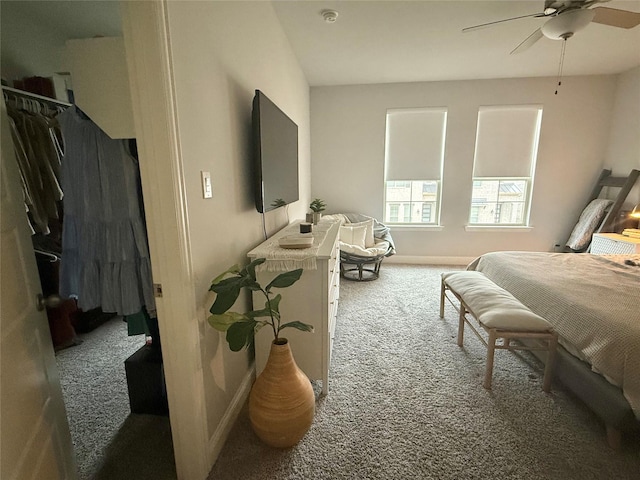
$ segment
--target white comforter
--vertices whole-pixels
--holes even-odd
[[[593,370],[601,374],[615,385],[620,387],[638,419],[640,419],[640,266],[626,265],[624,260],[631,260],[640,265],[640,255],[603,255],[529,252],[495,252],[481,256],[469,265],[468,269],[481,271],[495,283],[509,291],[524,304],[551,323],[560,337],[560,342],[568,351],[591,364]]]

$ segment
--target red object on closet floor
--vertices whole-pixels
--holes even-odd
[[[71,299],[66,299],[57,307],[53,308],[47,307],[47,314],[52,341],[56,351],[79,343],[76,337],[76,332],[72,324],[73,318],[79,313],[75,300]]]

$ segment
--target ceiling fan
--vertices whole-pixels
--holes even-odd
[[[640,13],[605,7],[588,8],[598,3],[604,3],[611,0],[545,0],[543,12],[509,18],[464,28],[461,32],[468,32],[506,22],[519,19],[535,17],[547,19],[545,23],[531,34],[514,49],[511,54],[521,53],[529,48],[539,40],[545,37],[556,40],[566,40],[592,22],[621,28],[630,29],[640,24]]]

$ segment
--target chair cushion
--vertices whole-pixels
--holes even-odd
[[[355,226],[349,225],[341,225],[339,235],[340,241],[350,245],[356,246],[361,248],[365,248],[365,242],[367,229],[366,225]]]
[[[388,252],[389,246],[389,242],[385,241],[379,241],[375,243],[373,247],[368,248],[364,248],[357,246],[348,244],[341,241],[340,244],[340,250],[347,253],[360,256],[369,257],[374,257],[384,255]]]

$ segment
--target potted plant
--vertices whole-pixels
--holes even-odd
[[[274,296],[273,289],[289,287],[299,280],[304,270],[298,269],[279,274],[264,287],[256,279],[256,268],[265,262],[265,258],[257,258],[243,268],[237,265],[232,266],[213,280],[209,289],[217,295],[211,307],[208,322],[213,328],[226,333],[226,339],[232,351],[239,351],[253,344],[255,333],[265,326],[271,327],[274,337],[266,366],[253,385],[249,400],[249,415],[252,426],[259,438],[269,445],[283,448],[295,445],[304,435],[311,425],[315,411],[315,397],[310,381],[295,363],[287,339],[279,335],[284,328],[294,328],[312,333],[312,326],[299,321],[282,323],[279,307],[282,298],[279,293]],[[251,293],[260,292],[265,298],[264,308],[256,309],[243,313],[229,311],[244,288]]]
[[[324,201],[316,197],[309,205],[310,208],[313,212],[312,216],[313,220],[313,224],[317,224],[322,216],[322,212],[326,209],[326,205]]]

